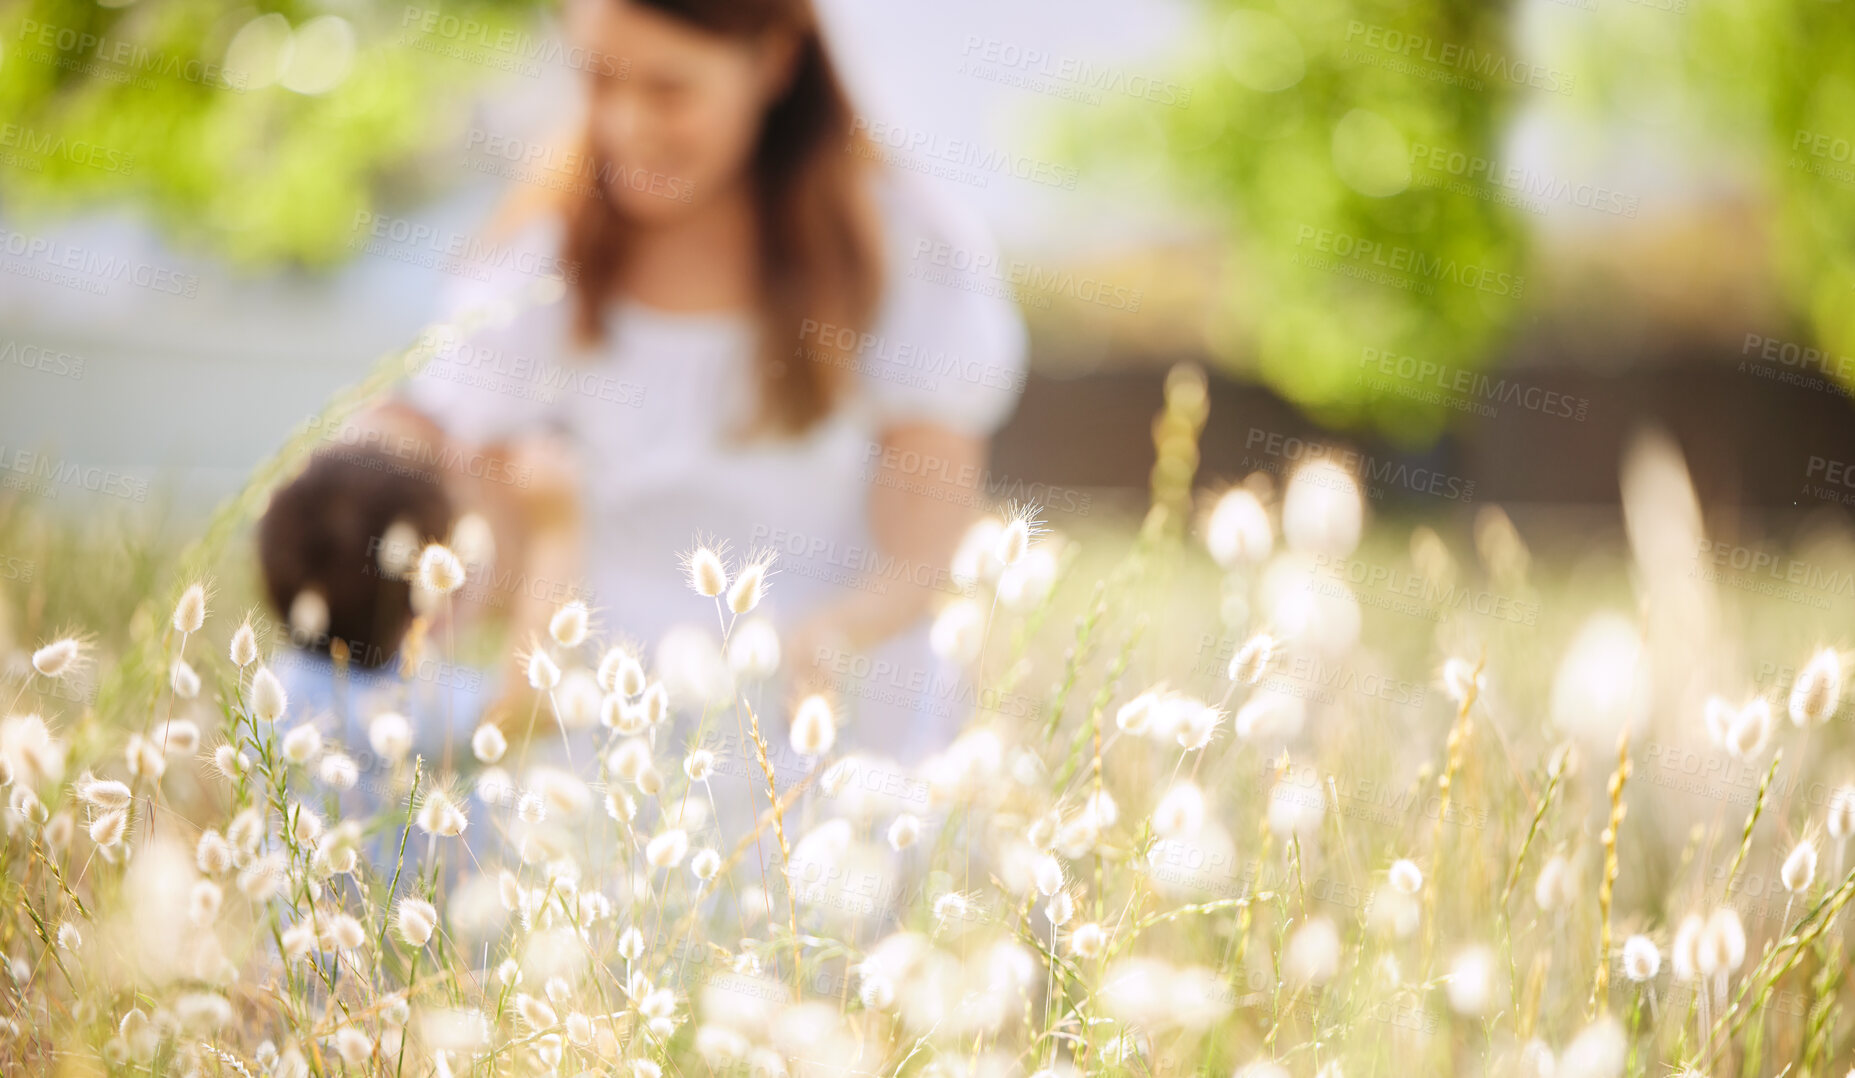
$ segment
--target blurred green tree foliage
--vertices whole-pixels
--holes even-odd
[[[0,9],[0,187],[13,214],[119,203],[145,207],[182,240],[247,265],[328,265],[349,253],[356,216],[395,196],[416,197],[428,181],[412,164],[454,136],[464,90],[497,73],[524,76],[562,59],[551,36],[537,32],[537,6],[527,0],[482,0],[466,4],[421,0],[376,5],[267,2],[258,7],[193,0],[133,0],[123,5],[84,0],[22,0]]]
[[[1617,94],[1633,93],[1633,74],[1651,66],[1649,55],[1680,72],[1705,130],[1730,143],[1733,153],[1718,171],[1736,175],[1749,168],[1769,219],[1767,263],[1775,268],[1779,293],[1803,332],[1813,336],[1825,357],[1800,373],[1824,377],[1855,390],[1855,277],[1855,5],[1845,0],[1657,0],[1645,10],[1626,11],[1630,24],[1594,30],[1588,46]],[[1655,29],[1671,36],[1664,44],[1641,30],[1648,17],[1669,4],[1692,18],[1662,19]],[[1744,257],[1742,252],[1720,252],[1726,258]]]
[[[1507,122],[1525,94],[1570,91],[1569,75],[1535,64],[1508,41],[1509,3],[1468,0],[1415,3],[1351,0],[1271,4],[1217,0],[1207,4],[1205,34],[1179,80],[1193,88],[1187,107],[1139,112],[1133,144],[1159,145],[1180,194],[1226,224],[1232,258],[1212,336],[1215,347],[1327,423],[1375,425],[1410,442],[1433,436],[1462,395],[1436,383],[1473,378],[1488,365],[1528,298],[1528,234],[1511,193],[1487,180]],[[1099,158],[1118,152],[1117,141],[1078,125],[1069,135],[1075,152]],[[1393,366],[1425,374],[1384,374],[1380,356]]]
[[[1826,356],[1810,372],[1854,384],[1855,332],[1855,14],[1846,0],[1557,0],[1529,5],[1465,0],[1206,0],[1190,67],[1177,77],[1194,88],[1188,108],[1128,111],[1118,132],[1091,121],[1066,128],[1070,150],[1108,167],[1131,147],[1155,147],[1183,196],[1227,225],[1230,273],[1220,285],[1212,347],[1330,424],[1370,424],[1406,442],[1425,442],[1500,381],[1496,365],[1541,276],[1536,228],[1553,201],[1596,211],[1586,222],[1619,236],[1670,175],[1642,179],[1650,191],[1599,192],[1614,205],[1584,206],[1585,180],[1511,162],[1508,141],[1522,108],[1573,121],[1567,128],[1594,148],[1653,137],[1664,170],[1672,155],[1688,193],[1749,183],[1765,218],[1769,252],[1695,249],[1694,258],[1735,258],[1775,266],[1781,300]]]

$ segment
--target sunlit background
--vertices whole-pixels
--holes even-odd
[[[1854,383],[1855,84],[1842,57],[1852,25],[1845,3],[1684,0],[1489,3],[831,3],[822,6],[867,132],[893,165],[927,177],[986,215],[1006,246],[1018,298],[1033,326],[1035,379],[996,451],[1001,473],[1110,493],[1144,485],[1161,371],[1181,358],[1214,370],[1206,470],[1234,476],[1309,434],[1347,440],[1374,462],[1438,470],[1474,493],[1442,497],[1391,483],[1381,505],[1451,510],[1453,501],[1614,508],[1619,448],[1645,420],[1674,430],[1710,509],[1806,517],[1841,508],[1825,462],[1855,458],[1845,388]],[[146,481],[151,499],[190,514],[212,504],[332,392],[414,337],[453,274],[437,255],[471,239],[501,197],[539,179],[574,123],[579,73],[550,4],[214,4],[177,0],[27,0],[0,14],[1,443]]]

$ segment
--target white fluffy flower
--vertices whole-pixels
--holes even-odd
[[[969,599],[960,598],[948,603],[937,615],[930,629],[930,647],[937,656],[958,664],[969,664],[977,659],[984,643],[986,612],[979,604]]]
[[[1252,637],[1239,649],[1230,662],[1227,673],[1232,681],[1245,685],[1254,685],[1263,677],[1275,653],[1277,644],[1273,636],[1267,633],[1258,633]]]
[[[99,815],[90,825],[89,832],[92,841],[99,847],[112,847],[121,841],[126,831],[128,820],[127,812],[123,809],[115,809]]]
[[[257,642],[254,629],[248,621],[241,624],[232,636],[228,649],[228,657],[235,666],[241,669],[249,665],[256,660],[258,652]]]
[[[1319,458],[1309,461],[1298,468],[1288,481],[1282,504],[1282,531],[1288,545],[1298,551],[1344,558],[1358,546],[1363,524],[1363,506],[1358,483],[1354,476],[1331,459]]]
[[[448,595],[459,589],[466,581],[466,570],[461,560],[447,547],[434,543],[425,547],[419,556],[416,572],[417,583],[424,590],[440,596]]]
[[[357,783],[359,776],[358,766],[354,760],[344,753],[334,752],[323,757],[318,766],[318,774],[323,783],[339,789],[350,789]]]
[[[1843,785],[1831,792],[1826,809],[1826,828],[1830,836],[1840,842],[1855,834],[1855,785]]]
[[[888,830],[887,839],[892,849],[899,851],[904,850],[914,845],[919,838],[921,827],[919,818],[910,813],[902,813],[895,817]]]
[[[297,766],[305,766],[321,753],[323,743],[319,732],[311,725],[305,723],[290,730],[282,739],[281,750],[286,760]]]
[[[689,587],[699,595],[709,598],[717,597],[728,588],[728,577],[719,552],[707,545],[699,545],[684,557]]]
[[[779,669],[782,651],[778,632],[771,622],[762,617],[751,617],[738,622],[730,636],[726,654],[727,666],[740,678],[747,681],[758,681],[769,677]]]
[[[1191,782],[1178,782],[1167,790],[1153,811],[1153,828],[1158,834],[1169,839],[1187,838],[1197,833],[1203,825],[1205,816],[1205,804],[1202,791]]]
[[[585,602],[572,600],[559,607],[552,616],[549,623],[549,635],[562,647],[571,649],[579,646],[586,638],[590,624],[590,614]]]
[[[410,750],[412,739],[411,722],[403,715],[394,711],[384,711],[372,718],[368,728],[369,743],[376,753],[388,762],[397,763],[403,760]]]
[[[530,654],[526,669],[526,674],[529,685],[539,692],[547,692],[553,690],[561,681],[561,671],[559,665],[543,650],[537,649]]]
[[[473,754],[478,761],[485,764],[496,764],[507,750],[507,739],[498,726],[490,722],[485,722],[477,728],[473,734],[471,742]]]
[[[1719,907],[1708,917],[1701,931],[1696,951],[1696,963],[1701,974],[1709,976],[1731,973],[1741,967],[1745,959],[1747,942],[1742,922],[1737,912],[1730,907]]]
[[[183,659],[176,658],[170,669],[170,687],[178,698],[188,700],[196,698],[201,688],[201,680],[194,668]]]
[[[1608,1015],[1603,1015],[1579,1033],[1565,1049],[1558,1061],[1555,1073],[1584,1078],[1616,1078],[1623,1073],[1628,1047],[1627,1037],[1620,1023]]]
[[[462,833],[468,824],[465,814],[444,792],[435,790],[427,794],[417,816],[417,823],[423,832],[441,837],[453,837]]]
[[[1629,937],[1625,942],[1622,953],[1622,963],[1625,974],[1631,981],[1641,983],[1649,980],[1656,976],[1661,964],[1661,955],[1655,944],[1647,937],[1639,934]]]
[[[658,868],[671,868],[680,864],[688,852],[689,843],[687,833],[680,828],[670,828],[654,836],[647,845],[646,858],[651,865]]]
[[[1209,516],[1204,531],[1206,546],[1214,561],[1222,568],[1231,569],[1243,563],[1256,563],[1267,559],[1273,550],[1273,535],[1267,512],[1255,495],[1246,489],[1239,487],[1228,491],[1220,497]]]
[[[108,810],[118,809],[126,807],[132,799],[132,790],[125,784],[116,780],[93,780],[79,783],[75,791],[79,798],[91,806]]]
[[[181,756],[190,756],[197,752],[201,741],[199,726],[191,720],[182,718],[169,720],[159,727],[151,740],[167,754]]]
[[[765,592],[769,566],[768,559],[758,559],[743,566],[728,590],[727,603],[731,612],[737,615],[747,614],[757,607]]]
[[[260,721],[273,722],[282,717],[288,707],[288,697],[280,681],[268,667],[259,667],[254,676],[250,693],[251,710],[254,717]]]
[[[1699,914],[1689,914],[1678,926],[1670,951],[1672,974],[1677,981],[1693,981],[1701,974],[1700,955],[1702,937],[1705,933],[1706,921]]]
[[[1034,884],[1038,892],[1045,896],[1054,895],[1064,887],[1066,876],[1062,864],[1053,856],[1046,854],[1037,860],[1033,873]]]
[[[814,694],[805,698],[798,707],[791,722],[791,739],[794,750],[801,756],[816,757],[829,752],[835,740],[836,726],[834,715],[828,702],[823,696]]]
[[[172,624],[176,632],[186,635],[196,632],[202,627],[206,612],[206,599],[204,587],[200,584],[196,583],[188,587],[182,594],[176,605],[172,618]]]
[[[1794,682],[1788,703],[1788,713],[1794,724],[1800,726],[1819,724],[1828,720],[1839,707],[1843,687],[1840,657],[1831,649],[1822,649],[1807,663]]]
[[[1801,894],[1809,889],[1815,878],[1818,860],[1817,850],[1813,842],[1807,839],[1799,842],[1788,855],[1781,868],[1781,881],[1786,889],[1794,894]]]
[[[1324,917],[1315,917],[1302,925],[1290,936],[1283,959],[1283,970],[1294,983],[1321,985],[1332,979],[1338,971],[1341,955],[1341,943],[1338,932],[1332,922]]]
[[[630,651],[621,647],[613,647],[607,651],[601,660],[596,672],[596,680],[602,689],[628,699],[634,697],[644,691],[646,678],[642,665]]]
[[[1421,890],[1423,883],[1423,874],[1415,863],[1407,859],[1401,859],[1393,863],[1388,874],[1389,882],[1394,889],[1405,895],[1415,895]]]
[[[49,678],[60,678],[76,665],[81,655],[82,645],[74,638],[63,638],[40,647],[31,655],[31,664],[38,673]]]
[[[1479,945],[1457,953],[1446,979],[1446,994],[1451,1006],[1457,1013],[1472,1017],[1484,1014],[1494,994],[1494,982],[1496,974],[1496,957],[1490,949]]]
[[[401,898],[396,911],[395,928],[398,938],[409,947],[423,947],[433,934],[437,923],[437,912],[432,904],[413,897]]]

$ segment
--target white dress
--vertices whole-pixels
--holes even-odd
[[[779,555],[761,613],[783,630],[848,593],[868,573],[921,575],[945,568],[904,566],[877,549],[871,538],[867,506],[881,433],[887,425],[923,421],[973,435],[989,435],[1008,417],[1023,386],[1025,328],[1002,283],[988,276],[948,276],[946,264],[998,265],[987,232],[905,177],[886,177],[876,186],[886,249],[885,290],[873,328],[858,347],[849,391],[835,412],[798,439],[742,441],[735,433],[755,408],[755,330],[747,314],[670,313],[623,301],[608,308],[606,340],[589,355],[569,348],[571,300],[518,311],[501,325],[446,348],[403,388],[405,400],[462,442],[481,444],[549,430],[575,445],[584,479],[586,591],[607,638],[629,639],[652,651],[660,667],[696,668],[698,682],[720,632],[713,603],[688,589],[677,561],[699,535],[726,542],[734,555],[769,548]],[[845,741],[909,762],[943,744],[971,709],[971,692],[927,650],[924,625],[861,657],[830,657],[831,683],[846,714]],[[453,312],[477,308],[531,285],[534,258],[498,258],[507,268],[456,290]],[[521,235],[512,247],[548,257],[559,249],[559,223],[551,220]],[[678,705],[695,703],[689,689],[666,677]],[[782,731],[786,700],[762,696],[782,713],[773,728]],[[786,655],[784,667],[816,658]]]

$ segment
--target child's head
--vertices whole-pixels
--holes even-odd
[[[413,615],[410,588],[404,577],[381,567],[416,557],[421,544],[443,540],[452,524],[452,507],[436,470],[377,451],[344,447],[317,454],[303,473],[273,494],[258,528],[259,555],[269,599],[297,642],[326,653],[335,639],[343,640],[354,663],[368,667],[383,665],[397,650]]]

